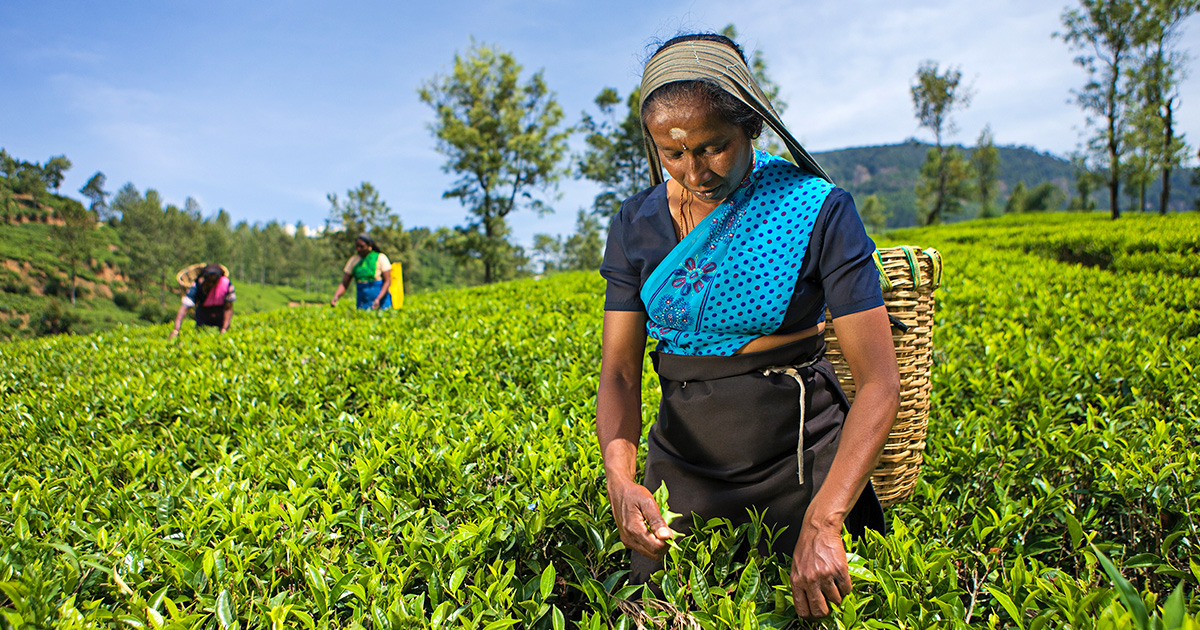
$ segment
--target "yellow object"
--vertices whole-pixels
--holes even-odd
[[[389,288],[389,292],[392,302],[392,308],[397,309],[402,308],[404,299],[402,265],[399,261],[392,262],[391,277],[391,283]]]

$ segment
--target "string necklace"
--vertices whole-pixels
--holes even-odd
[[[687,234],[695,227],[695,222],[691,207],[692,195],[688,192],[686,203],[687,214],[684,213],[685,205],[684,193],[688,191],[681,185],[680,187],[679,204],[678,241],[682,241]]]

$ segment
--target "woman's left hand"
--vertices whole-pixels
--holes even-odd
[[[380,307],[380,303],[381,305],[380,299],[376,298],[372,303],[372,307],[371,305],[372,310],[378,310]]]
[[[851,592],[851,583],[845,549],[841,536],[841,528],[824,525],[818,526],[806,519],[793,554],[791,573],[791,585],[795,609],[800,617],[808,619],[822,618],[830,613],[830,603],[840,604],[843,597]]]

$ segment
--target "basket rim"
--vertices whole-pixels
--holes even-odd
[[[195,282],[194,278],[190,281],[184,279],[188,274],[194,271],[198,277],[198,271],[210,263],[196,263],[187,266],[180,270],[176,274],[176,281],[181,287],[188,288]],[[227,278],[230,274],[229,269],[222,264],[217,263],[221,268]]]

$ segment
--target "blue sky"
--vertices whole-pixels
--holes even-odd
[[[463,224],[467,210],[440,196],[452,183],[427,127],[433,112],[416,97],[420,84],[449,69],[455,53],[466,51],[472,39],[510,51],[528,72],[541,69],[573,124],[605,85],[626,92],[639,81],[641,64],[652,42],[689,30],[716,30],[734,22],[746,50],[762,52],[787,104],[784,120],[810,151],[899,142],[911,136],[930,139],[914,120],[908,88],[921,60],[960,66],[976,93],[969,107],[954,116],[960,131],[950,140],[970,145],[988,123],[999,145],[1025,145],[1062,155],[1077,148],[1085,116],[1069,99],[1086,77],[1072,62],[1074,53],[1053,36],[1066,3],[1020,0],[786,2],[761,0],[665,2],[540,0],[527,2],[311,2],[305,1],[113,2],[8,0],[0,5],[0,145],[18,158],[41,162],[64,153],[74,164],[61,190],[73,195],[95,171],[104,171],[111,191],[131,181],[139,190],[156,189],[172,204],[194,196],[208,214],[224,207],[235,220],[322,223],[328,214],[326,197],[370,180],[408,227]],[[537,232],[569,234],[578,208],[588,207],[597,190],[591,183],[567,181],[559,187],[555,214],[540,218],[524,210],[511,216],[515,239],[526,245]],[[1192,143],[1200,142],[1200,78],[1185,82],[1178,127]],[[1200,55],[1200,20],[1191,19],[1181,45]]]

